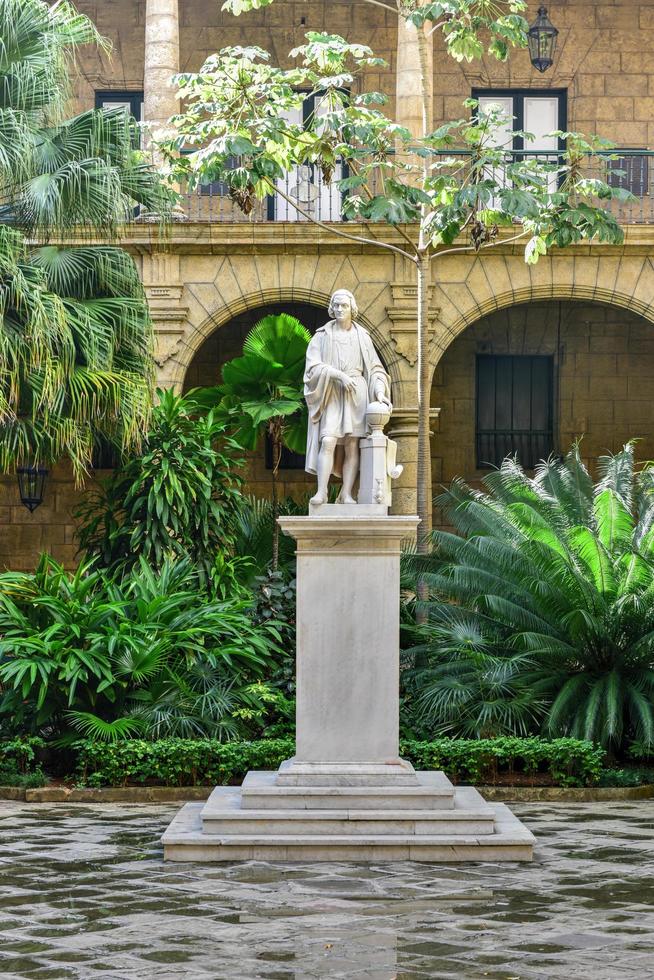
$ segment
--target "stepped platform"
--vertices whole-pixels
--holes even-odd
[[[417,861],[450,862],[473,861],[529,861],[533,856],[534,837],[504,804],[488,804],[473,787],[454,787],[442,772],[416,772],[410,767],[362,767],[357,775],[355,767],[325,766],[322,773],[289,761],[276,772],[248,772],[241,788],[217,786],[206,803],[188,803],[175,818],[162,838],[166,860],[212,862],[252,860],[281,861]]]

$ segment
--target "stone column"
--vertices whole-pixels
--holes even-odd
[[[418,42],[418,28],[399,17],[398,22],[396,80],[396,120],[408,129],[416,136],[422,135],[423,126],[422,113],[420,60]],[[428,98],[429,102],[428,121],[428,128],[432,128],[433,118],[433,38],[427,37],[428,74]],[[432,25],[428,22],[424,29],[426,35]]]
[[[167,120],[179,111],[180,104],[176,94],[176,88],[171,82],[171,77],[179,72],[179,19],[178,0],[146,0],[144,78],[144,120],[148,128],[150,139],[166,134]],[[153,147],[153,156],[156,164],[161,163],[161,156]]]
[[[394,408],[388,431],[388,437],[398,444],[397,458],[403,467],[403,472],[393,485],[392,512],[396,514],[412,514],[416,512],[417,489],[417,469],[418,427],[417,408]],[[430,408],[430,417],[431,421],[436,423],[441,408]]]

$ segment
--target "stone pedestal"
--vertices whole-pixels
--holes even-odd
[[[390,517],[353,505],[323,505],[318,516],[280,518],[280,526],[297,541],[297,756],[283,763],[278,772],[249,772],[240,788],[217,786],[207,803],[187,803],[163,836],[166,859],[182,861],[277,860],[421,860],[426,861],[531,860],[534,837],[503,805],[488,805],[473,788],[454,788],[443,772],[418,772],[399,756],[399,570],[401,541],[416,534],[417,517]]]

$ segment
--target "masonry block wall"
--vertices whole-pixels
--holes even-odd
[[[489,57],[477,62],[458,64],[448,57],[439,36],[434,37],[434,123],[462,116],[462,102],[475,87],[564,88],[568,90],[569,123],[579,131],[604,135],[622,146],[646,148],[654,142],[654,63],[650,55],[654,45],[654,5],[644,0],[600,0],[594,3],[581,0],[551,0],[547,5],[551,20],[560,31],[555,66],[543,76],[532,69],[527,51],[513,51],[505,65]],[[270,51],[284,65],[290,49],[301,43],[307,30],[327,30],[365,43],[388,62],[388,69],[372,69],[365,78],[366,87],[384,92],[389,97],[388,112],[394,113],[397,28],[395,16],[361,0],[336,0],[298,3],[293,0],[276,0],[270,7],[236,17],[222,11],[220,0],[179,0],[180,32],[180,70],[197,71],[207,56],[228,45],[257,44]],[[80,50],[81,72],[74,89],[80,106],[92,106],[95,89],[143,89],[145,0],[78,0],[78,8],[89,15],[114,45],[111,56],[84,49]],[[532,20],[540,3],[530,1],[527,17]]]
[[[628,439],[638,438],[637,459],[654,459],[654,401],[651,396],[654,373],[654,330],[651,324],[628,311],[596,303],[550,302],[514,306],[487,316],[463,332],[448,348],[436,369],[432,391],[432,403],[442,408],[432,442],[432,478],[435,492],[458,475],[476,485],[487,471],[477,469],[475,457],[475,360],[477,354],[552,355],[554,359],[554,450],[564,454],[576,438],[583,437],[580,451],[592,470],[598,455],[618,451]]]

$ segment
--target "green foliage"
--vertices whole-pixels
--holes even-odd
[[[235,577],[222,555],[232,551],[241,503],[241,449],[226,434],[224,424],[216,420],[213,412],[199,413],[194,399],[179,397],[170,390],[159,392],[159,404],[155,407],[143,454],[129,459],[97,490],[86,494],[77,514],[81,522],[78,533],[81,549],[89,560],[97,556],[111,574],[125,575],[144,558],[151,567],[159,570],[168,559],[184,557],[192,559],[205,586],[233,585]]]
[[[241,506],[235,518],[234,554],[249,565],[244,571],[250,571],[251,575],[247,580],[249,585],[256,576],[266,576],[272,559],[273,549],[273,506],[270,500],[248,496],[242,498]],[[284,535],[279,540],[279,568],[292,570],[295,565],[295,542],[289,537]],[[307,513],[307,502],[288,497],[279,501],[278,510],[279,515],[299,515]]]
[[[94,786],[155,782],[167,785],[206,785],[227,784],[241,779],[249,769],[275,769],[286,759],[294,754],[294,741],[289,739],[266,740],[223,743],[208,739],[189,739],[169,738],[151,742],[134,739],[113,745],[87,741],[77,744],[78,770],[83,784]]]
[[[460,731],[479,735],[526,730],[540,721],[545,732],[594,740],[618,752],[633,739],[650,746],[654,738],[654,468],[635,469],[633,444],[629,444],[618,454],[598,459],[599,481],[594,485],[575,445],[563,461],[555,457],[540,464],[530,478],[512,458],[484,479],[484,491],[473,491],[458,479],[437,502],[459,534],[437,531],[433,535],[434,555],[412,561],[431,593],[425,608],[430,621],[419,631],[423,643],[417,650],[428,663],[406,674],[417,714],[430,731]]]
[[[256,201],[273,192],[285,196],[276,181],[298,166],[320,166],[325,183],[330,184],[337,160],[347,166],[348,176],[337,182],[343,195],[343,218],[399,224],[416,223],[419,234],[407,237],[405,247],[387,245],[415,262],[422,255],[455,241],[476,251],[497,241],[502,227],[512,228],[510,237],[527,239],[525,259],[532,264],[551,249],[583,240],[621,242],[623,233],[604,203],[624,195],[606,180],[610,143],[575,133],[555,133],[565,144],[558,159],[549,161],[527,155],[534,136],[520,132],[527,154],[513,155],[514,131],[507,136],[507,121],[498,107],[481,110],[471,99],[466,105],[477,113],[471,118],[448,122],[437,130],[418,137],[393,121],[377,106],[386,100],[376,93],[360,93],[361,79],[371,63],[371,49],[333,35],[309,32],[305,44],[290,52],[299,64],[289,70],[270,65],[268,53],[256,47],[227,48],[207,59],[200,73],[178,76],[185,112],[175,120],[180,135],[167,146],[172,156],[182,147],[198,148],[174,160],[180,178],[190,183],[219,178],[228,184],[233,199],[248,214]],[[481,55],[481,42],[471,40],[484,26],[483,15],[475,21],[447,20],[444,25],[461,59]],[[300,109],[308,92],[315,94],[319,109],[297,123],[289,121],[290,111]],[[514,43],[521,35],[521,26],[506,27],[505,40]],[[416,8],[408,19],[422,18],[434,5]],[[353,233],[356,239],[379,247],[379,240]],[[462,0],[450,6],[487,6]]]
[[[133,261],[122,249],[106,246],[48,244],[52,238],[63,237],[75,226],[83,226],[86,237],[113,237],[139,204],[163,215],[170,210],[169,196],[154,170],[135,149],[137,126],[122,110],[92,110],[66,120],[65,115],[76,45],[103,43],[91,22],[68,3],[47,4],[37,0],[4,0],[0,7],[0,90],[0,181],[3,190],[0,211],[0,358],[4,367],[0,388],[0,470],[7,471],[25,460],[52,463],[63,456],[71,460],[77,479],[89,469],[94,444],[102,438],[122,449],[138,449],[149,416],[153,375],[152,328],[143,288]],[[34,239],[46,244],[33,248]]]
[[[89,785],[118,785],[155,782],[171,785],[203,785],[226,784],[241,780],[249,769],[276,769],[282,761],[294,755],[295,747],[293,739],[265,739],[224,744],[211,740],[169,739],[151,742],[135,739],[112,745],[86,741],[77,744],[78,771],[83,782]],[[538,738],[507,738],[469,741],[443,738],[432,742],[402,741],[401,754],[422,769],[442,769],[455,780],[478,783],[495,780],[502,773],[534,774],[544,772],[560,785],[586,785],[595,783],[599,778],[605,752],[589,743],[572,739],[560,739],[549,742]]]
[[[637,768],[621,769],[610,768],[602,771],[598,785],[601,787],[636,787],[645,784],[654,784],[654,770],[650,769]]]
[[[167,736],[208,736],[221,740],[245,735],[251,728],[245,713],[265,706],[266,690],[256,681],[281,658],[275,622],[253,624],[250,599],[242,593],[223,600],[208,597],[190,560],[167,561],[155,572],[143,557],[122,582],[108,580],[102,572],[83,565],[72,575],[45,555],[33,575],[10,573],[0,574],[0,722],[15,729],[71,740],[75,732],[99,741],[114,742],[140,733],[152,738]]]
[[[40,753],[45,747],[45,743],[43,739],[37,736],[21,736],[12,738],[0,740],[0,768],[13,768],[24,774],[34,769]]]
[[[500,773],[533,775],[540,772],[547,772],[558,785],[569,786],[594,784],[599,779],[605,754],[603,750],[587,741],[570,738],[560,738],[549,741],[536,737],[523,738],[511,737],[501,737],[490,739],[454,739],[444,738],[431,741],[402,741],[401,753],[418,768],[442,770],[455,780],[476,783],[494,783]]]
[[[264,431],[273,439],[295,451],[304,450],[307,422],[302,381],[306,351],[310,338],[308,330],[295,318],[287,314],[270,315],[265,317],[252,328],[245,339],[242,356],[227,362],[223,367],[223,383],[215,388],[201,389],[193,393],[198,403],[208,407],[217,406],[217,413],[230,422],[236,439],[245,449],[254,449]]]
[[[195,390],[192,394],[198,403],[209,408],[215,406],[217,415],[230,426],[236,440],[246,449],[254,449],[264,431],[271,440],[273,461],[271,474],[272,486],[271,518],[272,538],[272,569],[277,570],[279,563],[279,506],[277,479],[283,445],[297,452],[304,451],[307,428],[307,411],[303,393],[303,377],[306,352],[310,337],[308,330],[295,318],[287,314],[267,315],[251,329],[244,342],[243,355],[228,362],[223,367],[223,383],[216,387]]]
[[[39,737],[19,737],[10,739],[0,740],[0,786],[17,786],[25,788],[31,788],[46,785],[47,779],[37,761],[46,743]]]

